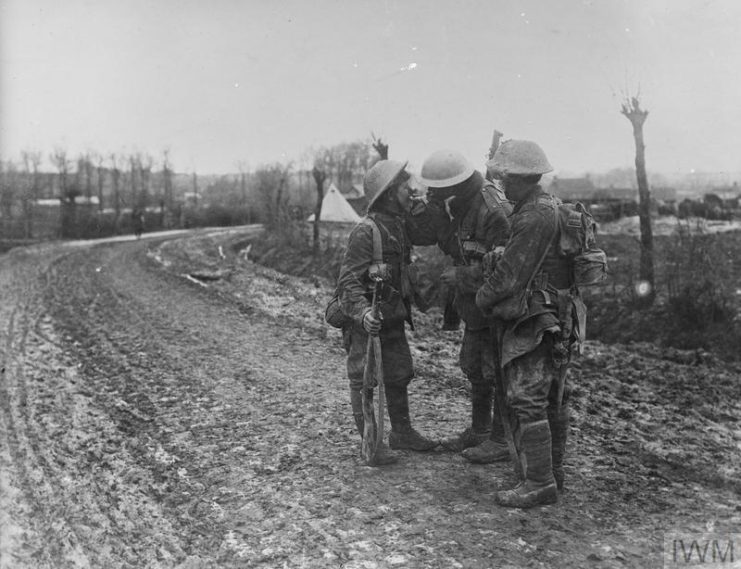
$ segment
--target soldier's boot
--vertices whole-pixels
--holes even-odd
[[[475,447],[485,442],[490,439],[492,422],[491,415],[491,391],[472,389],[471,398],[471,426],[467,428],[462,432],[441,441],[441,445],[447,450],[454,452],[461,452],[468,448]]]
[[[521,482],[513,489],[497,492],[495,498],[497,503],[505,507],[529,508],[536,506],[556,503],[558,496],[557,486],[553,474],[551,439],[550,427],[547,419],[535,422],[522,424],[521,451],[525,473],[525,480]]]
[[[351,406],[356,427],[362,440],[364,433],[364,429],[365,423],[362,404],[362,393],[358,390],[351,390]],[[398,455],[389,448],[386,443],[381,443],[376,455],[376,462],[371,466],[380,466],[393,464],[399,461]],[[370,390],[369,397],[372,401],[374,393]],[[376,430],[375,417],[374,415],[374,431]]]
[[[564,475],[563,464],[569,428],[570,417],[569,408],[563,404],[558,412],[555,407],[548,409],[548,419],[550,427],[552,440],[552,458],[553,474],[558,490],[563,492],[564,484]]]
[[[506,441],[504,429],[501,418],[495,407],[494,417],[493,415],[491,434],[489,438],[480,444],[462,451],[462,456],[472,463],[481,464],[487,464],[497,462],[506,461],[510,459],[509,448]]]
[[[391,449],[401,449],[417,451],[429,451],[439,445],[438,441],[427,438],[412,428],[409,415],[408,392],[406,386],[386,386],[386,394],[388,411],[392,429],[388,439]]]

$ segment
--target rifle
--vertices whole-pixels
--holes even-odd
[[[385,394],[381,345],[380,338],[369,334],[366,351],[366,361],[363,378],[362,403],[364,422],[364,429],[361,447],[361,456],[368,465],[372,466],[376,464],[377,453],[383,441],[384,434]],[[382,281],[381,277],[375,277],[373,291],[371,310],[374,317],[378,318],[378,303],[379,291]],[[374,414],[372,400],[373,389],[377,385],[379,389],[378,406],[378,422]],[[371,355],[373,362],[371,366]]]
[[[488,158],[490,161],[494,155],[500,144],[500,141],[503,135],[503,133],[495,129],[493,133],[492,143],[489,149]]]
[[[455,286],[451,287],[447,287],[444,289],[445,295],[445,302],[443,322],[442,331],[456,331],[460,328],[461,318],[454,304],[455,296]]]
[[[500,326],[496,326],[494,337],[496,356],[497,360],[496,365],[496,372],[494,380],[495,386],[495,403],[499,409],[499,413],[503,426],[506,441],[515,472],[521,480],[525,479],[523,467],[515,444],[511,421],[511,415],[505,401],[506,392],[504,388],[503,375],[504,377],[504,369],[502,365],[502,330]]]
[[[501,138],[503,137],[503,133],[495,129],[493,133],[492,142],[489,149],[487,156],[487,160],[492,160],[500,144]],[[494,181],[498,175],[491,171],[487,165],[486,170],[486,178],[491,181]]]

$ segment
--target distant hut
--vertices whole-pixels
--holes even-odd
[[[593,200],[596,189],[591,179],[587,177],[579,178],[562,178],[554,177],[549,187],[549,192],[564,201],[574,201],[589,202]]]

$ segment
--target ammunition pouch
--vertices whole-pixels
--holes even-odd
[[[484,257],[488,251],[488,250],[485,246],[474,240],[466,240],[461,242],[461,247],[464,258],[470,261],[472,260],[480,262]]]

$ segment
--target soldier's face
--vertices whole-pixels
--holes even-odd
[[[411,195],[413,190],[409,185],[408,180],[399,185],[395,191],[396,193],[396,198],[403,210],[407,211],[411,206]]]
[[[509,201],[518,202],[526,198],[533,188],[533,184],[526,182],[524,178],[520,176],[506,176],[503,180],[505,195]]]
[[[439,188],[429,188],[428,193],[428,198],[432,201],[437,201],[442,202],[456,195],[455,187],[443,187]]]

